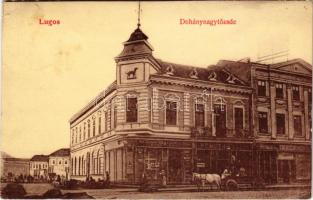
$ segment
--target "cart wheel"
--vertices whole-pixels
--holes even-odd
[[[236,181],[234,180],[228,180],[226,183],[226,189],[232,191],[238,190],[238,185]]]

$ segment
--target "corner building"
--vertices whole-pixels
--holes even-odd
[[[135,184],[139,183],[144,172],[150,181],[159,181],[161,172],[165,173],[167,184],[185,184],[191,182],[192,172],[221,174],[223,170],[235,164],[246,169],[246,173],[250,175],[261,172],[255,170],[261,152],[266,151],[261,146],[271,144],[272,138],[267,135],[263,140],[259,139],[260,151],[256,151],[256,139],[258,135],[255,125],[257,120],[257,98],[255,94],[255,88],[251,81],[250,71],[246,71],[244,75],[233,67],[225,63],[229,62],[233,65],[251,65],[251,63],[224,61],[207,68],[202,68],[166,62],[153,56],[153,47],[148,43],[148,38],[138,27],[124,44],[122,52],[115,58],[116,64],[116,80],[81,110],[70,119],[71,143],[71,179],[85,180],[88,176],[97,179],[105,179],[105,171],[109,172],[111,181],[118,183]]]

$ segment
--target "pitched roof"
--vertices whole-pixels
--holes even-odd
[[[131,34],[131,35],[129,39],[126,41],[128,42],[142,40],[147,40],[148,38],[149,37],[145,35],[139,27]]]
[[[212,65],[207,68],[179,64],[167,62],[160,59],[157,59],[160,65],[161,65],[161,69],[160,74],[168,74],[169,67],[170,68],[172,68],[172,76],[176,77],[187,78],[192,79],[192,75],[193,71],[196,71],[196,75],[194,79],[206,81],[211,81],[215,80],[215,82],[220,82],[228,84],[231,84],[246,85],[246,83],[235,75],[236,74],[233,74],[223,66],[216,65]],[[234,76],[233,83],[229,80],[230,76]],[[212,73],[214,73],[214,78],[216,79],[211,79],[208,77],[212,77]]]
[[[299,59],[294,59],[287,61],[276,63],[270,65],[271,67],[276,68],[280,68],[280,67],[296,63],[299,63],[306,67],[308,69],[312,70],[312,65],[308,63],[302,59],[301,59],[297,58]]]
[[[52,156],[65,157],[70,155],[70,149],[68,148],[62,148],[50,154],[50,156]]]
[[[49,156],[45,155],[35,155],[29,160],[31,161],[35,161],[48,162],[49,160]]]

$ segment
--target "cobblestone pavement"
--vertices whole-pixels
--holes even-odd
[[[183,192],[185,191],[179,192],[180,191],[170,192],[166,191],[150,193],[144,193],[138,192],[134,190],[132,191],[128,190],[128,191],[109,189],[105,189],[103,190],[84,190],[90,195],[96,198],[117,199],[209,199],[244,199],[290,199],[309,198],[311,193],[309,189],[276,190],[264,191],[238,191],[226,192],[222,191],[202,192]]]
[[[232,192],[218,191],[195,192],[185,191],[162,191],[151,193],[146,193],[138,192],[137,189],[131,188],[126,188],[124,189],[93,189],[71,190],[62,190],[63,193],[70,192],[86,192],[90,195],[96,198],[107,199],[289,199],[310,198],[311,194],[311,189],[282,189],[278,190],[256,191],[230,191]],[[51,184],[22,184],[25,188],[27,193],[33,195],[39,195],[52,188]],[[2,184],[0,188],[4,188]]]

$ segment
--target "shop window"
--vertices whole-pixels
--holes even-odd
[[[277,83],[276,86],[276,98],[284,99],[283,98],[283,84],[279,83]]]
[[[268,133],[268,121],[267,112],[259,112],[258,114],[259,130],[260,133]]]
[[[258,88],[257,93],[258,91],[258,96],[266,96],[266,81],[259,80],[258,83]]]
[[[126,118],[126,122],[137,122],[138,119],[137,118],[138,113],[137,108],[137,98],[135,97],[128,97],[127,99],[127,103]]]
[[[302,129],[301,116],[294,116],[294,135],[297,136],[302,136]]]
[[[169,101],[167,101],[166,104],[166,125],[176,125],[177,123],[177,102]]]
[[[205,126],[205,122],[204,124],[205,120],[204,109],[204,105],[202,104],[195,104],[195,126],[198,127],[203,127]]]
[[[299,86],[292,86],[292,95],[293,93],[292,97],[293,95],[293,100],[299,101],[300,99],[300,97]]]
[[[283,114],[276,114],[277,131],[277,135],[278,134],[282,135],[285,134],[285,115]]]

